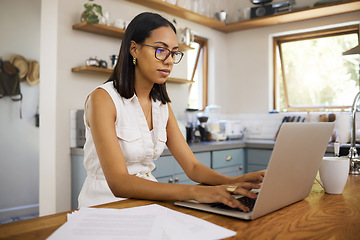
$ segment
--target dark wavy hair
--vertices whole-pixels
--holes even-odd
[[[112,81],[115,88],[122,97],[129,99],[135,94],[135,67],[132,61],[132,56],[130,53],[130,45],[132,40],[139,44],[144,43],[145,39],[149,37],[152,31],[158,28],[170,26],[176,34],[176,29],[172,23],[160,15],[155,13],[145,12],[136,16],[129,24],[125,32],[120,49],[117,63],[111,76],[106,82],[110,82]],[[167,93],[166,87],[166,83],[160,84],[154,83],[153,87],[150,92],[150,98],[154,100],[158,100],[165,104],[171,101]]]

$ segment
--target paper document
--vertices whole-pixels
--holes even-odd
[[[169,240],[214,239],[221,239],[237,235],[236,232],[224,228],[190,215],[181,213],[156,204],[124,209],[92,208],[82,208],[75,212],[68,215],[68,221],[53,233],[48,239],[50,240],[65,239],[69,240],[74,239],[78,240],[107,239],[122,239],[141,240],[145,239],[154,240]]]

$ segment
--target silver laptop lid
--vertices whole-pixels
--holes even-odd
[[[333,122],[323,122],[319,123],[284,123],[279,132],[267,170],[264,181],[253,211],[251,219],[255,219],[264,215],[301,200],[307,197],[311,190],[315,178],[328,144],[335,125]]]
[[[185,201],[175,202],[176,205],[238,218],[243,219],[252,220],[306,198],[309,194],[329,141],[335,124],[333,123],[284,123],[281,128],[278,135],[262,186],[255,205],[253,211],[246,213],[234,210],[222,209],[211,207],[211,204],[204,204],[193,201]]]

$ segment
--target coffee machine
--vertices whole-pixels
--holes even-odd
[[[207,131],[206,124],[208,119],[208,115],[207,117],[204,113],[199,113],[198,115],[198,119],[200,123],[200,126],[199,124],[198,128],[200,132],[201,141],[207,141]]]
[[[186,117],[187,121],[186,128],[186,139],[188,143],[196,143],[201,141],[201,135],[198,126],[197,122],[198,120],[197,116],[198,112],[198,109],[187,108],[186,111]]]

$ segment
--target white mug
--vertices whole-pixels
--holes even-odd
[[[190,45],[194,40],[194,35],[189,28],[185,28],[183,29],[179,29],[178,32],[178,42],[185,45],[190,46]]]
[[[337,114],[336,117],[337,134],[338,140],[341,143],[339,144],[344,144],[349,142],[350,140],[351,128],[351,124],[350,115],[348,114]]]
[[[324,157],[321,163],[320,170],[319,169],[320,177],[321,181],[318,181],[322,186],[324,188],[326,193],[333,194],[340,194],[342,193],[347,181],[349,172],[349,158],[343,157]]]

